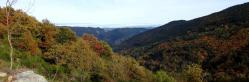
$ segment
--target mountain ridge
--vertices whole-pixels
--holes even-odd
[[[202,26],[209,25],[215,25],[215,23],[223,24],[227,22],[229,23],[230,22],[237,21],[238,23],[240,22],[247,21],[249,12],[248,5],[249,3],[245,3],[240,5],[230,7],[222,11],[218,12],[205,16],[187,21],[179,20],[181,21],[173,21],[166,24],[157,28],[150,30],[146,32],[142,33],[130,38],[130,39],[123,42],[120,46],[120,47],[125,49],[126,48],[137,46],[141,46],[150,43],[154,43],[157,41],[163,41],[168,40],[173,37],[175,37],[180,36],[188,33],[186,32],[190,30],[194,32],[196,31],[200,31],[204,29],[206,29]],[[241,15],[241,11],[246,11],[248,12],[243,12]],[[150,37],[150,39],[145,38],[147,37]],[[164,38],[164,40],[161,39]],[[215,22],[218,21],[220,22]],[[238,8],[240,9],[237,9]]]
[[[135,28],[103,28],[95,27],[97,28],[91,27],[68,27],[75,32],[77,36],[81,36],[87,33],[90,34],[94,35],[96,37],[101,40],[103,40],[107,42],[113,47],[115,47],[115,46],[120,44],[123,41],[133,36],[146,31],[150,29],[148,28],[142,28],[144,27],[137,28],[139,27]]]

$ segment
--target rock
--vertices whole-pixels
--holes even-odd
[[[7,77],[6,79],[7,76],[7,73],[1,72],[0,73],[0,82],[6,82]]]
[[[42,76],[37,74],[32,71],[23,71],[25,72],[21,72],[13,75],[14,76],[9,76],[9,81],[14,82],[49,82]]]
[[[6,77],[7,75],[7,73],[1,72],[0,73],[0,77]]]

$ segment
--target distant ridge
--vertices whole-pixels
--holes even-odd
[[[226,9],[222,11],[218,12],[202,17],[187,21],[183,20],[169,22],[168,24],[163,25],[159,27],[140,34],[133,37],[123,42],[120,46],[121,50],[122,49],[137,47],[142,46],[158,42],[166,41],[172,38],[179,36],[187,35],[188,31],[195,32],[203,32],[205,28],[209,28],[212,25],[219,25],[232,23],[235,24],[239,24],[242,22],[247,22],[249,19],[249,3],[244,3],[244,4],[233,6]]]
[[[60,27],[64,26],[75,27],[86,27],[101,28],[142,28],[140,27],[144,28],[148,28],[162,26],[159,24],[140,24],[134,25],[136,24],[132,25],[128,25],[114,24],[107,24],[103,25],[99,24],[83,23],[56,23],[55,25]]]
[[[83,35],[87,33],[87,34],[91,34],[97,37],[98,39],[103,40],[107,42],[113,47],[120,44],[120,43],[129,38],[133,36],[146,31],[154,27],[141,27],[131,28],[133,27],[127,28],[108,28],[92,27],[68,27],[73,31],[75,32],[77,36],[81,37]],[[67,27],[69,26],[59,26],[59,28]]]

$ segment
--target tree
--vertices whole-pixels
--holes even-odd
[[[200,65],[196,64],[190,64],[192,65],[188,65],[186,69],[184,70],[184,74],[187,80],[187,82],[203,82],[203,74],[204,76],[203,70]]]
[[[176,82],[176,80],[172,77],[168,75],[165,71],[161,70],[159,71],[157,71],[154,76],[156,82]]]
[[[11,30],[10,21],[10,16],[11,10],[10,10],[14,4],[15,4],[17,0],[7,0],[6,3],[5,7],[6,6],[5,10],[6,12],[5,16],[6,14],[6,23],[7,31],[8,41],[10,48],[10,55],[9,53],[10,57],[10,62],[11,60],[10,65],[10,69],[14,68],[13,67],[13,53],[14,49],[13,48],[12,42],[11,38],[12,40],[11,34],[12,34]]]
[[[12,40],[12,29],[13,29],[11,25],[11,21],[14,19],[11,20],[11,14],[14,13],[14,9],[11,7],[18,1],[16,0],[6,0],[5,5],[6,9],[5,7],[5,20],[6,18],[5,23],[6,21],[5,25],[6,23],[7,35],[8,43],[10,47],[10,55],[9,53],[10,57],[10,62],[11,60],[10,65],[10,69],[14,68],[13,67],[13,54],[14,50]]]
[[[38,44],[36,40],[34,40],[30,31],[26,31],[25,33],[24,31],[24,38],[23,36],[24,40],[23,42],[26,44],[26,50],[30,51],[32,55],[39,54],[40,53],[40,49],[38,48]]]
[[[59,31],[56,36],[56,40],[57,42],[62,44],[67,43],[72,41],[76,41],[76,37],[77,38],[75,33],[68,28],[59,28]]]
[[[54,25],[52,24],[47,20],[43,20],[41,26],[43,28],[40,28],[40,35],[37,37],[40,39],[39,46],[41,49],[43,53],[47,51],[48,49],[52,47],[52,45],[56,43],[56,39],[54,38],[56,35],[58,31],[55,27],[54,29]]]
[[[88,34],[84,34],[82,37],[82,39],[88,43],[89,43],[89,44],[92,49],[93,50],[98,53],[97,54],[97,55],[102,56],[110,56],[112,54],[112,50],[111,47],[108,45],[109,44],[103,41],[99,41],[94,35]]]

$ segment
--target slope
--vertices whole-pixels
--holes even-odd
[[[145,32],[134,37],[126,41],[118,48],[122,50],[119,52],[125,55],[129,55],[137,59],[141,64],[154,71],[160,70],[164,70],[168,72],[174,76],[178,79],[183,79],[183,81],[196,82],[204,81],[219,82],[232,82],[236,81],[241,82],[245,82],[249,81],[249,70],[248,72],[249,64],[249,57],[248,53],[249,41],[249,3],[245,3],[240,5],[234,6],[219,12],[203,17],[195,19],[188,21],[176,21],[172,22],[150,31]],[[189,79],[184,79],[185,76]]]
[[[231,23],[237,25],[238,23],[238,25],[245,22],[248,22],[249,16],[248,17],[249,12],[248,3],[246,3],[244,4],[235,6],[228,8],[224,10],[210,15],[195,19],[187,21],[182,20],[178,21],[174,21],[159,27],[146,32],[140,34],[133,37],[132,38],[125,41],[121,44],[119,48],[121,49],[137,47],[151,44],[169,40],[178,36],[183,36],[187,34],[189,33],[187,32],[203,32],[207,30],[208,29],[212,30],[213,29],[219,25],[225,25]]]

